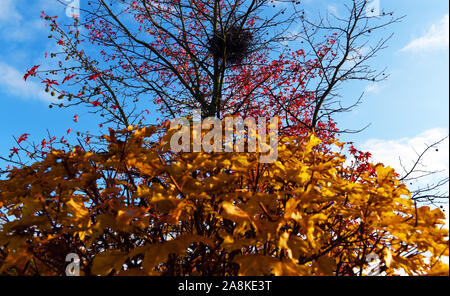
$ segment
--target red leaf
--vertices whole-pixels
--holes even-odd
[[[98,74],[94,74],[89,77],[88,80],[92,80],[97,81],[95,80],[101,76],[101,73],[96,73]]]
[[[57,83],[56,80],[51,80],[47,79],[41,82],[46,84],[46,87],[48,87],[54,84],[55,85],[59,85],[58,81]]]
[[[26,141],[29,135],[30,134],[24,133],[26,134],[21,135],[17,141],[18,145],[19,144],[24,141]]]
[[[29,70],[27,72],[24,76],[24,77],[25,82],[29,76],[34,76],[36,74],[36,70],[40,67],[40,65],[36,65],[34,66]]]
[[[18,154],[19,149],[14,147],[11,149],[10,149],[12,152],[11,156],[15,154]]]
[[[62,82],[63,85],[66,81],[67,81],[75,77],[76,76],[78,75],[76,74],[72,75],[66,76]]]
[[[90,102],[94,107],[98,106],[102,105],[101,104],[98,99],[97,100]]]

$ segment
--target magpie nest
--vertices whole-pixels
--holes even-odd
[[[250,53],[253,46],[254,41],[253,34],[248,29],[242,28],[236,24],[228,28],[226,28],[218,31],[209,41],[209,50],[212,55],[216,58],[223,61],[228,65],[240,65]]]

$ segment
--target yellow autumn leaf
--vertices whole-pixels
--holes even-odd
[[[91,270],[92,273],[96,275],[106,275],[110,274],[113,270],[117,271],[121,270],[124,263],[128,257],[127,254],[122,252],[118,250],[110,250],[100,253],[95,256]]]
[[[70,199],[66,204],[69,208],[70,213],[72,213],[75,217],[77,220],[85,218],[89,213],[89,210],[84,206],[83,202],[79,201],[75,201],[74,199]]]
[[[145,254],[144,259],[142,265],[145,272],[149,275],[155,275],[159,273],[155,269],[158,265],[165,262],[170,254],[181,255],[185,254],[186,250],[193,242],[201,243],[199,242],[209,245],[213,244],[211,240],[205,237],[196,235],[186,235],[161,243],[151,244],[145,247]]]
[[[241,221],[250,218],[248,214],[243,210],[236,206],[232,203],[227,201],[221,203],[221,205],[225,212],[225,213],[224,217],[228,218],[234,221]]]
[[[305,148],[304,153],[306,154],[311,152],[312,148],[313,148],[321,143],[323,141],[318,138],[312,133],[309,136],[309,140]]]

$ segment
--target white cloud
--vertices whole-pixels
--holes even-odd
[[[54,101],[53,97],[52,97],[47,93],[43,90],[43,86],[30,80],[33,78],[29,78],[26,83],[23,78],[24,74],[15,68],[5,63],[0,61],[0,91],[7,94],[26,99],[35,99],[42,100],[46,102],[50,102]]]
[[[26,5],[16,0],[0,0],[0,39],[4,39],[6,42],[11,43],[17,41],[28,41],[34,38],[39,35],[43,28],[44,24],[39,18],[35,17],[29,17],[18,12],[16,5],[19,7]],[[20,12],[26,12],[24,9]]]
[[[15,1],[11,0],[0,0],[0,23],[3,22],[7,23],[10,22],[18,21],[22,19],[22,17],[18,12],[16,9],[15,5]]]
[[[344,67],[352,68],[353,67],[359,62],[361,61],[360,59],[362,58],[370,52],[370,48],[366,46],[360,46],[362,47],[358,47],[352,48],[344,64]]]
[[[328,12],[333,15],[335,16],[339,16],[338,9],[339,8],[335,5],[328,5],[327,8]]]
[[[369,84],[365,89],[365,93],[371,93],[376,94],[380,93],[380,91],[386,86],[376,83],[371,83],[373,84]]]
[[[407,137],[395,140],[371,139],[367,141],[361,146],[361,150],[368,151],[373,154],[372,162],[376,163],[380,162],[395,169],[401,175],[405,174],[399,159],[408,170],[417,158],[417,153],[420,153],[429,145],[448,136],[449,132],[448,128],[434,128],[423,132],[414,137],[408,138]],[[409,182],[407,185],[411,191],[419,187],[424,187],[429,184],[435,184],[439,181],[449,176],[449,140],[448,138],[437,146],[438,152],[434,149],[428,151],[423,158],[422,165],[418,167],[419,170],[430,171],[443,171],[433,176],[426,177],[412,185]],[[445,228],[449,228],[449,204],[444,204],[444,211],[446,215],[446,223]],[[449,191],[449,187],[448,182],[445,187],[440,189],[441,194]]]
[[[0,37],[10,42],[13,41],[19,42],[28,41],[38,37],[43,31],[44,33],[45,25],[40,19],[33,19],[26,22],[20,22],[20,24],[15,26],[10,26],[1,32]]]
[[[60,2],[53,0],[40,0],[36,1],[22,0],[0,0],[0,39],[3,39],[7,42],[18,42],[29,41],[44,36],[45,33],[50,31],[44,29],[46,22],[40,18],[42,11],[50,15],[55,15],[67,18],[65,11],[64,1]]]
[[[403,52],[420,52],[439,49],[448,49],[449,45],[449,14],[446,14],[438,23],[431,25],[427,33],[423,36],[416,39],[412,41],[407,45],[400,50]]]
[[[372,153],[374,162],[381,162],[394,168],[401,174],[403,170],[399,160],[399,156],[404,166],[409,167],[417,158],[417,153],[421,153],[425,149],[427,144],[429,145],[447,136],[448,134],[448,129],[444,128],[434,128],[423,132],[414,137],[410,138],[407,137],[393,140],[373,139],[368,140],[360,147],[364,150]],[[439,151],[431,150],[426,154],[423,161],[423,165],[420,169],[431,171],[438,170],[445,170],[448,176],[449,164],[449,141],[447,139],[437,147]]]

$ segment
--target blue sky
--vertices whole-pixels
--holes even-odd
[[[424,1],[420,0],[378,0],[382,9],[393,10],[399,15],[407,15],[401,23],[390,26],[386,33],[394,32],[395,34],[388,47],[373,61],[373,65],[380,69],[386,67],[390,76],[388,80],[378,84],[363,83],[353,84],[343,90],[343,96],[350,99],[357,98],[363,90],[366,93],[362,104],[354,111],[338,118],[341,128],[359,128],[371,123],[370,127],[358,134],[343,136],[342,140],[353,140],[358,146],[372,151],[378,161],[395,162],[399,155],[414,158],[413,145],[419,151],[424,144],[448,135],[449,117],[449,71],[448,2],[443,0]],[[47,38],[48,32],[40,18],[40,11],[45,10],[48,14],[66,18],[65,11],[55,0],[0,0],[0,98],[1,102],[0,115],[0,154],[7,155],[14,144],[13,136],[19,137],[23,132],[31,134],[30,138],[38,142],[48,133],[60,137],[65,135],[68,128],[83,131],[96,131],[96,122],[85,110],[48,108],[50,98],[36,80],[23,81],[23,73],[33,65],[44,63],[44,53],[55,49],[55,43]],[[310,11],[326,9],[337,14],[342,13],[342,2],[337,0],[309,0],[303,1],[305,9]],[[445,170],[448,177],[448,140],[440,150],[429,159],[430,165]],[[75,125],[72,119],[74,114],[80,114],[80,122]],[[81,6],[86,4],[88,0],[80,0]]]

